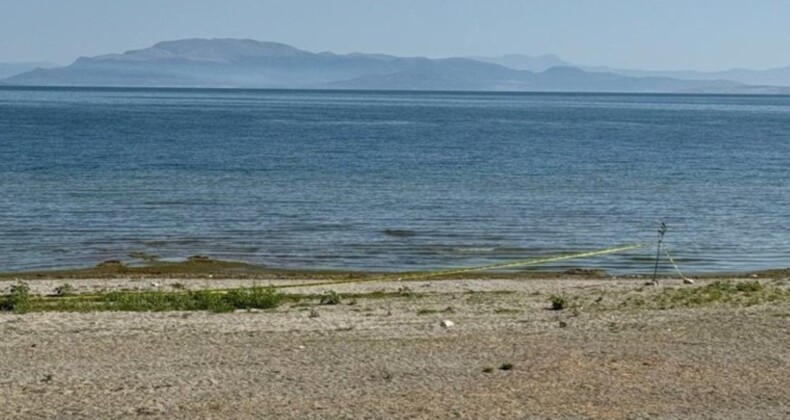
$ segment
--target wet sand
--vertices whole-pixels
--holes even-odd
[[[288,293],[318,293],[330,289],[340,293],[407,290],[420,297],[347,300],[332,306],[308,302],[288,302],[275,309],[218,314],[202,312],[127,313],[120,312],[0,314],[0,395],[1,418],[610,418],[788,418],[790,412],[790,304],[784,300],[747,306],[723,303],[661,310],[621,304],[632,294],[648,298],[669,290],[703,286],[715,280],[702,280],[692,287],[667,279],[658,287],[645,287],[643,279],[564,278],[560,279],[480,279],[352,284],[288,289]],[[227,287],[264,283],[259,279],[115,279],[69,280],[78,292],[106,289],[169,288],[177,281],[188,288]],[[33,293],[47,293],[64,282],[60,279],[30,280]],[[787,275],[759,279],[761,283],[781,291],[790,288]],[[552,295],[563,295],[573,304],[561,311],[550,310]],[[453,321],[452,327],[441,326],[443,320]]]

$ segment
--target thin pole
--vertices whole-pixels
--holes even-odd
[[[657,251],[654,269],[653,279],[652,284],[657,285],[658,284],[657,277],[657,271],[660,255],[661,248],[664,235],[667,230],[666,224],[662,221],[660,226],[658,230],[658,238]]]

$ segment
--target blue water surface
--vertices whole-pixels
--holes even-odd
[[[107,259],[129,259],[130,252],[141,251],[171,259],[201,254],[280,267],[368,270],[407,270],[487,264],[654,240],[661,220],[669,225],[666,241],[681,268],[690,272],[741,271],[790,266],[790,96],[717,96],[381,92],[0,88],[0,271],[88,266]],[[651,272],[654,247],[621,254],[557,263],[547,268],[596,267],[615,273]]]

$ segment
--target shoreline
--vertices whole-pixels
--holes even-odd
[[[192,256],[185,260],[176,262],[153,260],[132,264],[117,260],[104,261],[92,267],[11,272],[0,272],[0,282],[23,280],[54,279],[74,280],[81,279],[110,279],[123,278],[146,279],[156,278],[167,279],[182,279],[186,278],[207,279],[297,280],[313,280],[362,279],[412,277],[418,278],[423,273],[426,278],[439,279],[549,279],[572,278],[607,279],[639,279],[652,278],[652,273],[610,274],[600,268],[586,268],[582,265],[564,270],[550,270],[530,269],[515,271],[505,271],[477,270],[464,273],[454,273],[442,274],[448,269],[419,271],[381,271],[314,269],[306,268],[300,269],[278,268],[237,261],[219,260],[201,256]],[[790,267],[778,268],[753,271],[730,271],[697,273],[684,271],[685,276],[696,279],[767,278],[790,275]],[[659,272],[657,278],[662,279],[679,278],[678,273],[670,272]]]

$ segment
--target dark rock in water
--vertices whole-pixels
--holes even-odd
[[[129,257],[132,258],[150,262],[158,260],[160,257],[157,255],[149,254],[145,252],[139,251],[134,251],[129,254]]]
[[[95,267],[100,268],[104,268],[121,267],[124,265],[122,261],[118,260],[107,260],[100,263]]]
[[[214,260],[207,256],[201,255],[195,255],[187,258],[187,261],[195,263],[202,263],[213,262]]]
[[[386,229],[381,232],[388,236],[399,237],[411,237],[416,236],[416,232],[412,231],[413,230],[401,229]]]
[[[589,277],[605,277],[605,271],[600,269],[589,269],[577,268],[573,268],[565,271],[563,274],[567,275]]]

